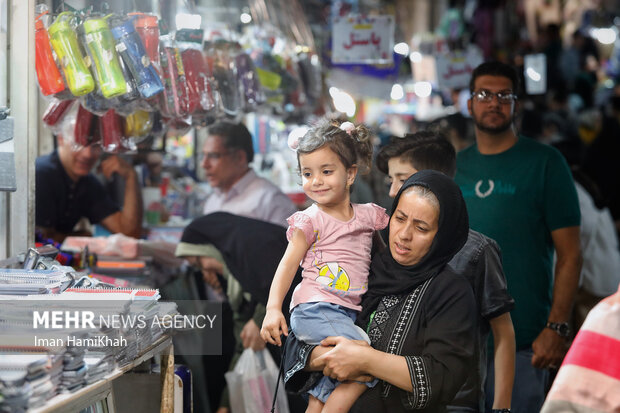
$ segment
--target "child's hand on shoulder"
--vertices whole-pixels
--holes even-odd
[[[280,338],[281,334],[288,336],[288,328],[283,313],[278,309],[267,309],[260,333],[262,339],[266,342],[280,346],[282,343]]]

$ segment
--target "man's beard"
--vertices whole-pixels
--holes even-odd
[[[472,109],[472,118],[477,129],[483,132],[490,134],[500,134],[506,131],[511,128],[513,121],[512,115],[504,122],[498,125],[494,126],[489,126],[485,125],[482,121],[477,118],[476,114]]]

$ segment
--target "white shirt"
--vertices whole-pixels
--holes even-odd
[[[211,213],[221,211],[269,222],[287,227],[286,219],[298,210],[288,196],[283,193],[278,187],[266,179],[258,176],[251,168],[243,177],[232,186],[228,192],[224,192],[216,188],[212,194],[207,198],[203,211],[205,215]]]

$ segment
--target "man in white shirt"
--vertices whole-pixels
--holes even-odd
[[[218,211],[222,211],[266,221],[279,225],[286,226],[286,219],[297,210],[293,203],[279,188],[269,181],[256,175],[249,165],[253,159],[254,154],[251,134],[244,125],[227,122],[218,122],[209,128],[209,133],[202,150],[202,165],[205,171],[207,180],[214,190],[205,203],[203,213],[207,214]]]

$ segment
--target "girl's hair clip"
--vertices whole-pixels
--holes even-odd
[[[299,136],[294,134],[290,134],[287,142],[290,149],[294,151],[297,151],[299,144],[300,137]]]
[[[342,130],[346,132],[347,132],[347,134],[351,135],[351,132],[355,129],[355,125],[351,122],[348,121],[344,122],[338,127]]]

